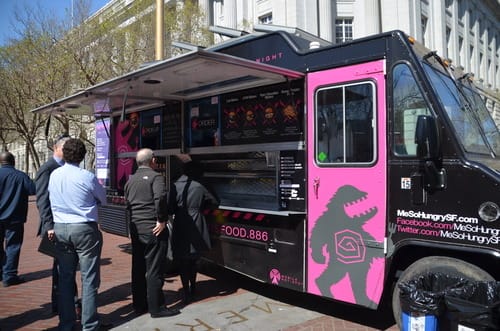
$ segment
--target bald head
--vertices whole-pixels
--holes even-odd
[[[14,166],[15,164],[15,159],[13,154],[9,152],[3,152],[1,153],[0,154],[0,165],[7,165]]]
[[[154,154],[152,150],[148,148],[143,148],[138,151],[136,157],[136,162],[138,166],[150,166],[153,158],[154,158]]]

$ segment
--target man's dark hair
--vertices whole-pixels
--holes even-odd
[[[188,162],[183,164],[183,172],[185,175],[194,179],[198,179],[202,177],[203,173],[203,171],[202,167],[200,163],[195,161],[190,161]]]
[[[78,164],[84,159],[86,153],[86,149],[84,143],[79,139],[71,138],[66,141],[63,146],[63,158],[67,163]]]
[[[13,154],[9,152],[5,151],[0,154],[0,164],[3,165],[9,165],[14,166],[15,164],[15,159]]]

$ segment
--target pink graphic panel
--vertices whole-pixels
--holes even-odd
[[[387,184],[386,167],[386,119],[384,61],[375,61],[369,63],[312,73],[307,76],[308,116],[308,231],[307,271],[308,279],[307,290],[311,293],[374,308],[378,305],[383,288],[384,274],[384,262],[383,243],[385,232]],[[340,99],[345,109],[349,108],[349,114],[336,104],[325,107],[318,98],[319,92],[330,88],[342,91],[342,86],[355,86],[358,83],[370,88],[371,100],[367,100],[375,122],[369,127],[376,132],[373,162],[351,162],[346,158],[340,162],[331,155],[348,145],[348,140],[357,134],[366,134],[365,129],[354,126],[358,122],[356,117],[367,111],[366,105],[358,110],[359,102],[355,100],[358,96],[346,91]],[[335,120],[344,123],[339,125],[347,134],[338,139],[338,146],[333,146],[337,140],[329,140],[327,152],[320,145],[325,127],[331,131],[332,114],[343,114],[344,118],[336,116]],[[328,111],[330,122],[322,121],[322,117]],[[348,121],[353,127],[350,132],[346,129]],[[349,153],[364,153],[361,149]],[[357,102],[347,102],[347,97]],[[316,126],[321,127],[317,133]]]

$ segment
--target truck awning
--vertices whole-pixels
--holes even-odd
[[[170,101],[192,100],[234,91],[277,83],[301,78],[305,74],[298,72],[240,58],[225,54],[201,50],[196,50],[180,56],[156,62],[150,65],[124,75],[82,90],[75,94],[37,108],[31,111],[42,113],[55,113],[108,115],[117,111],[134,111],[161,106]]]

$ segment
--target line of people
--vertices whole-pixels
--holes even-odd
[[[18,276],[17,272],[28,207],[28,196],[36,193],[40,219],[38,235],[47,237],[55,246],[56,256],[53,263],[52,310],[59,315],[59,330],[72,330],[79,319],[84,330],[94,330],[107,329],[111,326],[102,322],[97,311],[97,298],[100,281],[100,260],[103,237],[98,225],[98,206],[106,204],[106,192],[93,173],[79,167],[87,152],[83,141],[62,135],[53,145],[53,157],[40,167],[34,183],[26,174],[16,169],[14,157],[10,152],[1,152],[0,158],[0,250],[2,282],[5,287],[23,283],[24,279]],[[138,168],[125,184],[125,196],[130,219],[130,234],[132,245],[132,305],[137,314],[149,313],[152,318],[166,317],[176,315],[181,311],[165,306],[163,273],[169,237],[166,222],[173,221],[173,235],[171,239],[174,259],[178,262],[183,291],[183,304],[191,302],[196,292],[196,264],[202,252],[211,248],[207,225],[201,211],[206,207],[218,207],[219,199],[200,183],[201,169],[196,162],[185,162],[182,175],[167,191],[164,177],[155,171],[156,159],[152,150],[145,147],[137,152],[136,161]],[[83,286],[80,306],[75,278],[79,266]]]

